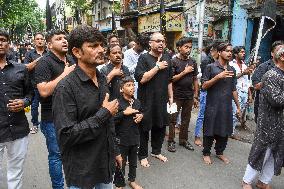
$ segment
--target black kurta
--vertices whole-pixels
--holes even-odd
[[[212,136],[217,135],[222,137],[226,137],[231,135],[233,131],[233,114],[232,109],[233,91],[236,91],[236,73],[233,77],[229,78],[222,79],[218,81],[211,87],[207,91],[206,107],[205,111],[204,120],[204,136]],[[208,65],[205,69],[203,76],[203,82],[208,81],[215,77],[217,75],[225,70],[223,66],[217,61],[217,62]],[[228,65],[227,68],[228,71],[233,71],[235,74],[235,69]]]
[[[261,171],[263,166],[264,157],[267,149],[271,148],[275,160],[274,163],[274,175],[280,175],[282,167],[284,163],[284,103],[284,71],[276,67],[264,74],[262,81],[263,85],[260,95],[259,115],[255,137],[251,150],[249,157],[249,163],[255,170]]]
[[[143,109],[144,117],[141,123],[141,125],[145,131],[149,131],[153,127],[157,127],[161,128],[167,125],[169,120],[167,111],[168,93],[168,86],[172,79],[172,71],[170,58],[167,54],[163,54],[163,55],[160,61],[165,61],[168,63],[168,67],[166,69],[160,70],[158,72],[151,80],[143,84],[140,83],[141,80],[145,72],[147,72],[156,66],[156,62],[158,61],[158,58],[153,56],[148,53],[145,53],[140,56],[138,60],[137,66],[135,72],[135,79],[139,82],[138,87],[138,98],[141,104],[141,108]]]

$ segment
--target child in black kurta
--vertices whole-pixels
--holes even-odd
[[[119,100],[119,108],[118,112],[115,117],[115,123],[116,135],[120,142],[119,144],[121,154],[123,159],[122,168],[123,173],[125,173],[125,167],[127,160],[129,163],[129,171],[128,178],[129,184],[132,188],[137,189],[142,189],[142,187],[135,183],[137,163],[137,156],[139,141],[140,135],[139,137],[139,132],[138,128],[141,121],[144,115],[140,112],[140,104],[139,100],[135,99],[134,98],[135,87],[133,78],[127,76],[121,80],[120,92],[122,94]]]

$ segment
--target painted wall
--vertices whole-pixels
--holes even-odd
[[[231,42],[233,46],[245,46],[246,37],[247,23],[248,16],[246,10],[240,7],[240,3],[239,5],[240,0],[234,0],[233,16],[232,25],[232,29]]]

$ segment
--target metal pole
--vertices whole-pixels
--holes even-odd
[[[165,7],[164,0],[160,0],[160,31],[164,36],[166,33],[166,20]]]
[[[113,8],[112,13],[112,31],[113,33],[116,29],[115,16],[115,12],[114,14],[115,10],[114,5],[114,0],[113,0],[112,5],[112,10]]]
[[[205,6],[205,0],[199,0],[199,5],[198,3],[199,9],[199,27],[198,44],[198,53],[197,62],[200,66],[201,61],[203,44],[203,38],[204,22]]]

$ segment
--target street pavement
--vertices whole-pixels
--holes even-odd
[[[151,157],[149,159],[151,166],[150,168],[142,168],[138,163],[137,176],[137,182],[142,185],[146,189],[241,189],[241,181],[246,167],[248,154],[251,146],[250,144],[237,141],[230,139],[225,154],[229,157],[232,162],[228,165],[224,165],[221,161],[214,157],[214,149],[212,149],[213,164],[209,166],[204,164],[202,161],[202,157],[201,148],[195,146],[195,151],[189,151],[177,145],[177,152],[173,153],[166,151],[166,141],[163,147],[163,153],[168,157],[169,161],[164,163]],[[45,140],[43,134],[40,132],[34,135],[29,135],[29,148],[25,165],[24,174],[23,189],[52,189],[48,171],[47,152],[45,144]],[[272,184],[273,189],[284,189],[284,177],[283,174],[278,177],[274,177]],[[190,125],[190,130],[192,131],[194,127],[196,118],[196,113],[194,113]],[[193,141],[193,132],[190,132],[190,141]],[[5,189],[8,187],[6,186],[0,186],[0,189]],[[5,164],[4,166],[4,172],[6,175]],[[28,113],[28,118],[30,121],[30,116]],[[6,162],[4,157],[4,163]]]

